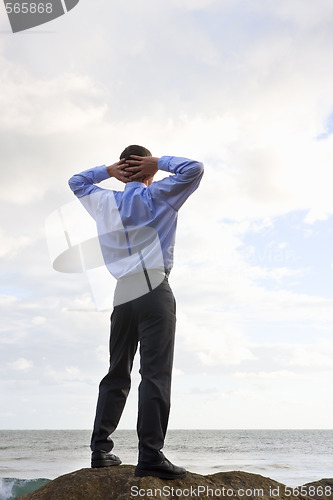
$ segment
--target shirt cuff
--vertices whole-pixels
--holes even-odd
[[[158,163],[158,169],[161,170],[168,172],[170,172],[169,165],[170,160],[174,157],[171,156],[163,156],[159,158]]]
[[[110,177],[106,168],[106,165],[102,165],[94,168],[94,183],[99,183],[109,178]]]

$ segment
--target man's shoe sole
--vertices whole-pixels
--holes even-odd
[[[106,460],[100,459],[102,460],[95,460],[91,462],[91,467],[94,468],[100,468],[104,467],[117,466],[121,464],[122,463],[121,460]]]

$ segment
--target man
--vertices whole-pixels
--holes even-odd
[[[178,210],[198,186],[204,173],[202,163],[183,158],[164,156],[156,159],[145,147],[134,145],[127,147],[120,156],[120,161],[108,166],[97,167],[73,176],[69,181],[70,188],[96,221],[104,261],[109,270],[117,279],[113,311],[111,317],[110,350],[110,366],[108,374],[101,380],[91,444],[92,454],[92,467],[103,467],[121,464],[120,459],[110,452],[114,446],[111,435],[117,427],[130,389],[132,364],[139,342],[140,346],[140,382],[137,427],[139,443],[138,463],[135,472],[136,476],[153,476],[169,479],[183,478],[186,474],[186,470],[171,463],[162,453],[169,417],[171,380],[174,346],[175,324],[175,301],[168,279],[172,266]],[[123,192],[99,188],[96,184],[112,176],[126,184]],[[172,174],[154,183],[153,178],[158,169]]]

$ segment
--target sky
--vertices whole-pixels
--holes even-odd
[[[154,156],[171,155],[191,158],[204,162],[205,174],[200,186],[179,212],[174,268],[169,279],[177,300],[177,330],[169,429],[233,429],[332,428],[333,342],[333,199],[332,195],[333,135],[333,3],[329,0],[171,0],[167,2],[127,0],[82,0],[69,13],[44,25],[12,34],[4,6],[0,6],[0,111],[1,188],[0,201],[0,308],[0,429],[91,429],[93,421],[99,381],[108,370],[109,310],[97,310],[88,277],[84,274],[59,273],[52,268],[45,228],[49,215],[64,205],[76,201],[66,183],[73,174],[93,166],[115,163],[125,146],[134,142],[150,148]],[[136,428],[138,363],[136,358],[130,395],[119,427],[123,429]],[[122,189],[118,181],[109,179],[103,187]]]

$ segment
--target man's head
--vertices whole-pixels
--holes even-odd
[[[144,157],[152,157],[152,155],[150,151],[146,148],[142,146],[138,145],[131,145],[127,147],[126,147],[124,151],[122,152],[120,156],[120,160],[124,159],[126,160],[130,160],[131,155],[139,156]],[[150,185],[153,180],[153,177],[149,178],[150,179],[143,177],[145,178],[139,179],[135,179],[142,182],[148,186]]]
[[[152,156],[151,152],[146,148],[142,146],[136,145],[131,145],[127,147],[126,147],[124,151],[120,154],[120,159],[130,159],[130,155],[143,156]]]

